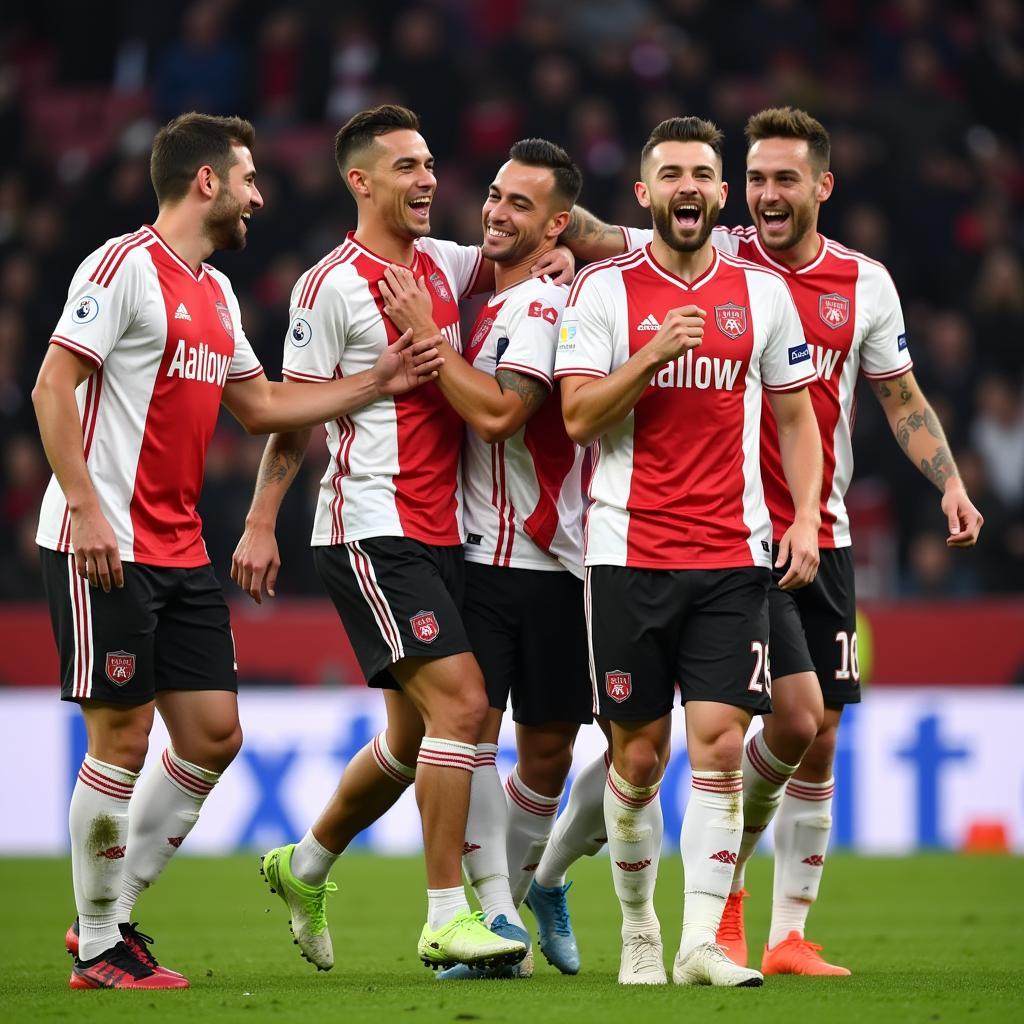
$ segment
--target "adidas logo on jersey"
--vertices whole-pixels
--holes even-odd
[[[641,323],[637,325],[636,330],[639,331],[656,332],[661,329],[661,325],[653,315],[654,314],[649,314]]]
[[[191,317],[183,302],[181,302],[177,308],[174,315],[174,320],[180,320],[191,321]]]

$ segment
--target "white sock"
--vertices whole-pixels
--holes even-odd
[[[680,954],[683,958],[699,945],[715,941],[723,909],[729,893],[743,826],[743,775],[739,770],[731,772],[692,771],[691,790],[682,825],[680,843],[684,872],[683,923]]]
[[[315,837],[310,828],[295,847],[290,858],[290,868],[293,875],[301,882],[312,887],[320,886],[326,882],[333,865],[340,855],[324,847]]]
[[[202,805],[221,775],[183,760],[169,746],[162,754],[160,765],[150,767],[134,792],[121,892],[118,899],[117,912],[119,922],[129,922],[138,896],[156,880],[197,822]]]
[[[462,865],[465,877],[474,889],[488,923],[502,913],[512,923],[522,928],[522,921],[516,910],[509,885],[509,874],[506,856],[506,835],[507,823],[506,806],[496,765],[497,744],[481,743],[476,746],[475,764],[470,792],[470,800]]]
[[[583,856],[592,856],[599,852],[607,842],[607,836],[604,817],[604,800],[609,762],[607,753],[585,766],[573,781],[565,810],[557,819],[535,874],[536,883],[547,888],[564,887],[566,873],[569,867]]]
[[[658,793],[661,781],[649,787],[633,786],[621,777],[612,765],[609,769],[604,797],[604,808],[614,887],[623,913],[622,935],[623,939],[639,934],[660,937],[660,924],[655,912],[653,900],[662,843],[663,824]]]
[[[90,960],[122,940],[118,927],[117,900],[121,891],[129,826],[129,802],[139,774],[101,761],[86,753],[70,801],[69,817],[74,895],[80,924],[79,960]]]
[[[432,931],[451,921],[458,913],[470,909],[462,885],[453,888],[427,890],[428,902],[428,926]]]
[[[745,746],[742,761],[743,787],[743,831],[731,891],[736,894],[743,888],[745,879],[745,868],[762,835],[777,813],[786,785],[798,766],[787,764],[776,757],[767,746],[762,730],[752,736]]]
[[[773,947],[786,939],[791,930],[803,937],[807,917],[811,906],[817,897],[832,826],[831,812],[834,790],[834,778],[820,784],[793,779],[789,783],[775,822],[775,867],[772,915],[768,946]]]
[[[326,883],[331,869],[340,855],[322,845],[309,829],[292,852],[290,867],[293,875],[304,884],[316,887]],[[388,747],[385,730],[373,738],[362,750],[369,750],[375,764],[386,777],[404,786],[410,785],[415,779],[415,767],[406,766],[394,756]]]
[[[550,836],[561,798],[561,793],[553,797],[545,796],[534,791],[523,783],[516,764],[506,781],[508,823],[507,828],[507,860],[509,867],[513,901],[518,906],[526,896]]]

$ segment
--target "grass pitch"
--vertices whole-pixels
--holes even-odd
[[[333,972],[319,974],[300,958],[288,932],[284,905],[265,888],[254,855],[219,859],[180,858],[139,905],[142,930],[158,936],[154,951],[161,961],[191,977],[191,991],[153,993],[68,990],[69,958],[63,952],[63,934],[73,914],[69,863],[64,860],[0,860],[0,890],[4,895],[0,949],[0,1011],[5,1022],[224,1022],[332,1021],[418,1024],[461,1021],[655,1024],[662,1021],[727,1022],[745,1018],[757,1024],[924,1022],[1024,1022],[1024,862],[1020,858],[929,856],[871,861],[840,854],[830,857],[820,900],[811,915],[810,937],[825,944],[825,955],[855,971],[850,979],[769,978],[763,989],[626,989],[617,985],[619,915],[605,858],[584,861],[574,869],[570,904],[584,964],[577,978],[562,977],[538,955],[536,975],[529,981],[441,983],[415,959],[415,944],[426,912],[420,861],[347,854],[332,875],[342,890],[328,903],[337,961]],[[657,897],[669,970],[680,927],[681,866],[677,855],[664,857]],[[752,957],[767,933],[771,861],[759,856],[748,870],[747,925]]]

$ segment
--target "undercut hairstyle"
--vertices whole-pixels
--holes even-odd
[[[827,171],[830,165],[830,138],[828,132],[820,122],[805,111],[790,106],[766,109],[750,117],[744,129],[749,149],[755,142],[771,138],[793,139],[807,141],[810,163],[817,174]]]
[[[354,163],[356,156],[370,147],[379,136],[402,130],[420,131],[419,117],[409,108],[392,104],[384,104],[356,114],[346,122],[338,132],[335,139],[335,157],[340,172],[343,178]]]
[[[670,141],[685,142],[697,142],[707,144],[717,155],[721,167],[722,160],[722,145],[724,138],[723,132],[711,121],[694,116],[685,116],[666,119],[654,128],[644,146],[641,155],[641,171],[645,165],[653,149],[661,143]]]
[[[154,140],[150,164],[151,179],[159,204],[174,203],[184,198],[198,170],[205,165],[211,166],[220,179],[225,179],[237,159],[232,147],[240,145],[253,149],[255,135],[253,125],[247,120],[237,117],[218,117],[190,111],[179,116],[159,130]]]
[[[580,169],[563,148],[549,141],[539,138],[528,138],[515,143],[509,150],[509,158],[526,166],[547,168],[552,171],[554,179],[554,192],[564,203],[565,208],[571,210],[578,199],[582,188],[582,175]]]

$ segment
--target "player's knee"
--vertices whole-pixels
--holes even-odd
[[[148,729],[138,725],[129,725],[110,732],[96,744],[96,749],[90,751],[100,761],[121,767],[133,772],[140,772],[147,756],[149,741]]]
[[[801,763],[805,769],[824,780],[831,776],[837,740],[837,728],[833,725],[829,725],[816,735]]]
[[[789,760],[796,751],[807,751],[814,742],[822,721],[821,716],[816,714],[812,709],[793,709],[787,714],[781,716],[772,723],[771,736],[765,735],[769,749],[785,760]],[[773,738],[777,742],[778,752],[772,742]]]
[[[635,741],[625,746],[615,758],[615,766],[625,780],[634,786],[643,787],[652,786],[660,780],[664,773],[667,756],[663,756],[654,743]]]
[[[744,742],[744,732],[738,728],[728,728],[709,737],[703,742],[700,761],[704,771],[736,771],[740,769]]]
[[[239,722],[236,720],[216,725],[212,723],[201,737],[192,737],[187,745],[187,753],[175,744],[175,752],[186,760],[213,772],[223,772],[232,762],[240,750],[243,742],[243,733]]]
[[[489,708],[486,694],[481,683],[480,687],[467,687],[445,701],[442,706],[430,709],[428,728],[430,734],[474,744],[478,742]]]
[[[566,744],[530,752],[526,757],[520,756],[519,767],[521,777],[526,784],[536,791],[546,793],[556,793],[562,789],[572,763],[572,746]]]

